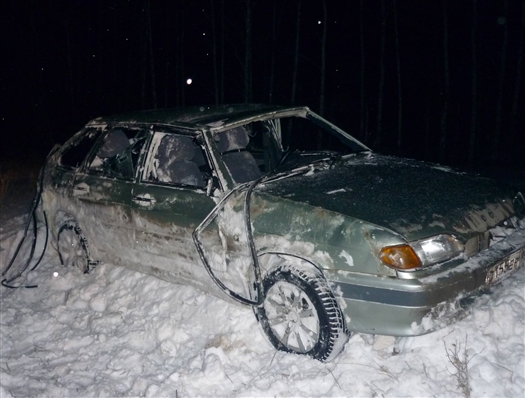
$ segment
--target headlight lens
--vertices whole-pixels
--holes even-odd
[[[464,249],[464,245],[451,235],[439,235],[434,237],[411,243],[411,244],[424,266],[430,265],[450,259],[455,257],[462,253]]]
[[[380,258],[385,264],[394,268],[405,270],[427,266],[448,260],[457,256],[464,251],[464,245],[451,235],[438,235],[433,237],[403,245],[384,247],[380,253]]]

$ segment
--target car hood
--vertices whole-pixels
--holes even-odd
[[[365,221],[391,230],[401,235],[409,241],[420,239],[441,233],[451,233],[466,240],[494,226],[515,214],[515,210],[512,201],[515,195],[511,189],[492,180],[463,173],[438,165],[369,153],[355,155],[349,159],[343,160],[329,167],[328,162],[324,166],[315,165],[308,171],[264,183],[256,190],[289,200],[304,203]]]

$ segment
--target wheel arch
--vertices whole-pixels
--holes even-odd
[[[52,217],[51,234],[52,232],[54,238],[57,239],[58,237],[58,230],[59,230],[61,226],[70,221],[77,221],[77,219],[72,215],[65,211],[61,210],[57,210],[53,218]]]
[[[284,265],[300,270],[304,272],[308,272],[311,276],[321,277],[326,280],[324,273],[321,268],[313,261],[305,257],[299,255],[286,252],[274,251],[267,251],[262,253],[258,254],[258,259],[261,270],[261,275],[263,278],[268,274],[272,272],[276,269]]]
[[[349,334],[345,317],[339,300],[330,283],[326,278],[321,268],[308,259],[300,256],[281,252],[266,252],[259,255],[261,274],[263,278],[264,294],[270,291],[273,285],[284,277],[286,281],[301,280],[310,288],[303,287],[305,292],[309,291],[317,296],[318,303],[323,306],[325,321],[321,326],[320,336],[324,336],[311,351],[305,354],[321,361],[330,361],[340,353],[348,340]],[[254,308],[255,314],[271,344],[280,351],[294,352],[276,337],[266,315],[265,298],[262,305]]]
[[[54,219],[54,227],[58,227],[67,222],[70,221],[76,220],[76,218],[72,215],[67,212],[62,210],[58,210],[55,214]]]

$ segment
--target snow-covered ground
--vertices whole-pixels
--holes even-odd
[[[37,289],[1,289],[0,397],[43,396],[146,396],[150,397],[239,396],[336,396],[371,397],[430,396],[525,397],[525,269],[521,269],[492,295],[483,297],[475,303],[469,316],[453,325],[429,335],[392,340],[354,333],[342,354],[329,364],[307,358],[275,351],[266,340],[250,309],[233,305],[191,287],[171,284],[124,268],[108,264],[99,266],[92,274],[82,275],[79,270],[62,268],[52,247],[39,268],[27,275],[26,284],[39,284]],[[0,228],[0,261],[3,268],[20,234],[23,218],[19,216]]]

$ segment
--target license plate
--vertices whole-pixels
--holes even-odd
[[[521,249],[495,265],[489,268],[486,275],[485,282],[487,284],[492,284],[518,269],[522,266],[525,261],[525,249]]]

